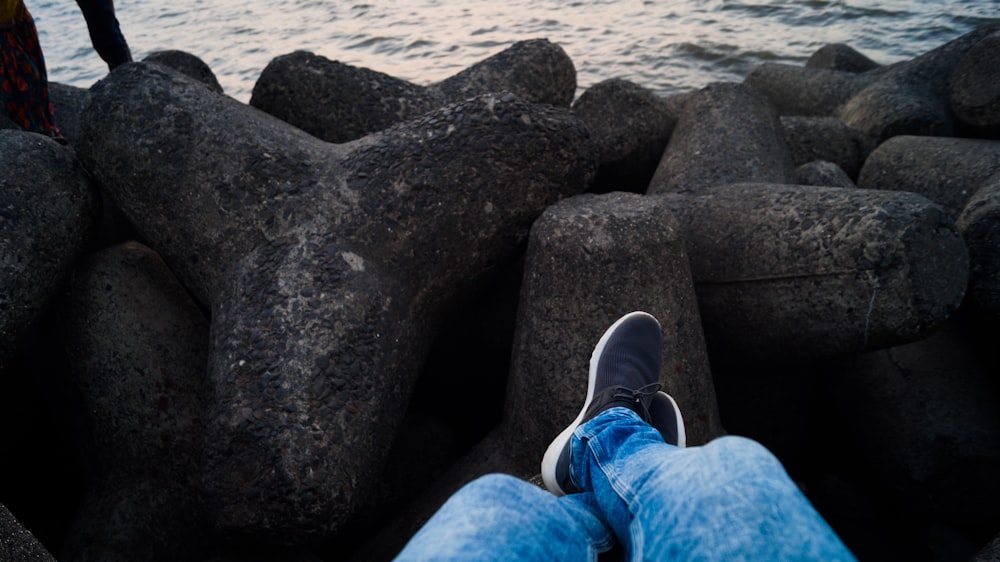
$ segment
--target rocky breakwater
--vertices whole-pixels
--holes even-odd
[[[990,343],[997,336],[996,283],[996,211],[997,137],[994,128],[1000,91],[991,60],[996,61],[998,26],[984,26],[919,57],[882,68],[844,45],[826,47],[802,67],[766,64],[751,73],[743,83],[768,96],[791,151],[805,130],[824,128],[840,147],[855,143],[858,167],[833,166],[838,176],[860,187],[846,197],[886,196],[883,209],[902,210],[903,200],[893,201],[892,192],[933,202],[936,210],[917,219],[929,255],[914,254],[899,281],[917,288],[948,296],[948,309],[935,310],[931,327],[914,311],[899,311],[911,328],[911,342],[869,344],[853,353],[834,355],[822,365],[815,361],[713,362],[722,411],[734,413],[723,421],[732,431],[757,432],[793,461],[801,455],[825,459],[827,476],[816,481],[815,495],[842,506],[852,492],[842,477],[859,487],[874,486],[879,492],[864,499],[872,511],[890,505],[900,524],[885,526],[884,535],[857,541],[860,552],[878,556],[887,551],[925,557],[933,550],[944,552],[943,559],[970,557],[1000,527],[999,492],[990,474],[1000,469],[1000,421],[996,385],[1000,362]],[[868,204],[859,202],[822,221],[828,228],[841,221],[860,226]],[[869,306],[854,302],[865,310],[866,341],[885,283],[871,285]],[[800,398],[820,394],[810,408],[789,407],[796,383],[804,375],[813,382],[797,391]],[[762,398],[757,404],[783,405],[777,414],[754,417],[752,407],[739,408],[751,396]],[[791,393],[778,404],[757,389],[765,382]],[[807,444],[818,436],[839,453],[831,457]],[[924,538],[916,542],[892,541],[893,534],[911,534],[921,528]],[[859,241],[865,253],[879,245],[877,236],[867,233]],[[836,301],[828,300],[819,314],[835,319]],[[857,518],[843,524],[848,537],[864,524]],[[914,306],[921,308],[935,300],[912,292]],[[819,434],[791,429],[812,419]],[[968,251],[968,275],[955,273],[964,268],[955,256]],[[703,315],[711,350],[715,323]],[[802,289],[822,282],[802,279]],[[802,318],[791,325],[809,326]],[[730,215],[729,222],[748,221]]]
[[[135,63],[92,87],[90,104],[81,116],[83,143],[79,151],[100,184],[212,315],[203,486],[212,519],[224,534],[293,544],[336,534],[372,490],[435,331],[454,297],[498,264],[511,259],[535,217],[557,199],[585,190],[596,170],[586,129],[568,110],[526,103],[507,93],[488,94],[452,105],[350,144],[330,145],[162,67]]]
[[[19,362],[3,372],[5,381],[47,368],[46,406],[58,423],[77,429],[86,489],[64,501],[76,520],[61,531],[25,519],[64,560],[388,560],[449,493],[479,474],[499,470],[532,480],[545,445],[574,415],[584,392],[587,357],[607,324],[628,310],[648,309],[664,322],[662,381],[682,405],[693,446],[728,432],[755,437],[774,451],[860,558],[968,558],[1000,528],[995,474],[1000,466],[1000,425],[992,344],[1000,328],[989,297],[995,173],[990,94],[968,57],[996,57],[994,31],[987,27],[890,70],[841,45],[824,48],[803,68],[778,72],[799,82],[721,83],[665,99],[620,78],[595,85],[574,102],[540,93],[563,90],[571,82],[559,49],[545,41],[526,42],[469,70],[467,76],[507,76],[518,95],[485,78],[482,91],[443,96],[397,82],[404,99],[429,105],[410,115],[358,83],[348,113],[334,114],[325,128],[357,131],[351,138],[329,143],[267,113],[225,97],[187,56],[125,65],[81,96],[70,149],[41,139],[46,150],[8,166],[39,177],[65,159],[75,171],[58,183],[78,195],[80,209],[9,231],[49,234],[59,224],[75,234],[47,246],[67,253],[55,269],[26,259],[6,286],[36,287],[40,294],[12,297],[32,319],[7,323]],[[920,75],[933,102],[910,104],[917,117],[887,120],[922,124],[923,108],[961,101],[966,107],[945,113],[953,133],[975,131],[976,141],[911,136],[945,129],[861,128],[842,109],[865,88],[889,79],[894,93]],[[442,387],[499,415],[485,435],[467,448],[448,450],[450,428],[414,411],[421,383],[451,368]],[[442,346],[441,335],[465,331],[497,338],[500,325],[510,329],[499,348],[507,375],[494,393],[472,392],[495,354],[443,367],[440,357],[481,352]],[[128,218],[140,241],[92,249],[94,185]],[[335,76],[373,77],[371,71],[316,61],[268,78],[270,91],[308,81],[314,68],[336,67]],[[3,531],[15,549],[40,550],[8,517]],[[337,108],[306,96],[288,115],[315,115]],[[2,210],[3,227],[33,206],[12,199]],[[788,93],[834,76],[849,86]],[[163,66],[180,59],[202,83]],[[39,143],[37,136],[11,132],[17,143]],[[4,237],[5,258],[22,243]],[[515,86],[523,76],[539,76],[536,86]],[[38,317],[59,329],[37,334]],[[460,409],[449,395],[437,407]],[[311,60],[299,53],[280,63]]]

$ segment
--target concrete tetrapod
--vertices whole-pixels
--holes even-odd
[[[1000,174],[996,174],[969,201],[961,215],[956,219],[956,223],[966,242],[970,255],[970,272],[969,295],[978,305],[994,314],[1000,315]]]
[[[56,560],[34,536],[21,523],[4,505],[0,503],[0,560],[5,560],[27,562],[55,562]]]
[[[464,483],[489,472],[504,472],[527,480],[539,474],[541,458],[549,442],[574,418],[585,395],[590,354],[605,328],[624,313],[643,309],[657,316],[663,328],[664,351],[660,380],[682,409],[690,445],[702,444],[723,433],[683,241],[665,200],[629,193],[611,193],[600,195],[587,194],[568,198],[547,208],[532,227],[527,250],[503,421],[414,504],[396,517],[356,560],[390,559],[447,498]]]
[[[941,207],[915,193],[777,184],[732,184],[693,195],[665,194],[682,228],[709,352],[759,360],[788,360],[821,357],[871,350],[916,340],[946,319],[961,303],[968,277],[968,253],[954,222]]]
[[[839,117],[857,136],[865,157],[880,144],[893,136],[906,135],[949,136],[954,133],[956,125],[949,97],[949,81],[951,74],[968,50],[982,39],[998,29],[998,24],[982,26],[913,59],[886,68],[877,79],[853,96],[839,111]]]
[[[671,193],[690,193],[714,186],[742,182],[786,183],[793,176],[792,156],[785,143],[783,127],[770,101],[752,88],[743,84],[721,82],[711,84],[691,95],[685,104],[669,141],[647,190],[648,194]]]
[[[684,103],[691,94],[683,93],[662,97],[648,89],[626,80],[618,78],[602,81],[588,88],[572,105],[572,109],[591,129],[601,165],[594,190],[599,192],[622,191],[644,193],[668,143]]]
[[[782,125],[782,136],[790,153],[793,163],[797,167],[819,160],[837,164],[852,181],[857,178],[859,171],[863,164],[858,143],[849,129],[835,117],[818,117],[784,116],[779,119]]]
[[[969,296],[979,305],[994,312],[1000,312],[1000,223],[997,219],[1000,212],[1000,141],[939,137],[897,136],[880,145],[867,159],[858,178],[859,187],[871,189],[902,190],[918,193],[943,206],[955,220],[965,240],[970,256]]]
[[[220,530],[247,540],[292,543],[326,538],[339,531],[373,485],[439,322],[450,301],[498,263],[512,258],[538,214],[557,199],[587,190],[597,171],[588,131],[568,109],[524,102],[509,94],[491,94],[464,101],[343,146],[323,142],[286,123],[211,90],[167,68],[137,63],[121,67],[92,88],[91,101],[81,117],[87,143],[79,150],[100,183],[194,294],[212,306],[204,490]]]
[[[958,118],[971,128],[973,132],[993,138],[1000,138],[1000,69],[996,63],[1000,50],[1000,29],[985,37],[970,48],[962,58],[951,74],[949,81],[949,94],[950,106]]]
[[[71,360],[72,381],[81,403],[74,424],[84,436],[79,444],[86,458],[89,486],[62,553],[68,560],[136,561],[165,559],[192,560],[205,553],[207,531],[197,491],[203,434],[201,430],[209,325],[205,316],[155,253],[134,241],[95,252],[75,270],[60,310],[64,345]]]
[[[42,135],[14,130],[0,130],[0,270],[0,372],[19,346],[26,330],[35,322],[57,292],[76,259],[81,255],[95,231],[100,205],[98,195],[71,150]]]
[[[808,68],[820,68],[837,70],[855,73],[865,72],[879,68],[880,65],[852,47],[843,43],[834,43],[825,45],[813,53],[804,65]]]
[[[756,89],[768,97],[781,115],[794,116],[833,116],[852,98],[876,80],[884,70],[879,68],[860,73],[838,69],[811,67],[780,63],[765,63],[758,66],[745,77],[744,83]]]
[[[1000,174],[1000,141],[944,137],[901,135],[886,141],[867,158],[858,177],[858,187],[869,189],[913,191],[920,194],[945,208],[956,219],[969,200],[990,177]]]
[[[996,86],[990,79],[993,75],[991,54],[995,51],[997,24],[989,23],[910,60],[861,72],[773,63],[762,64],[751,72],[743,81],[769,97],[781,115],[837,116],[857,135],[864,157],[886,140],[896,135],[952,135],[956,128],[953,109],[972,123],[986,125],[995,113]]]
[[[298,51],[274,58],[263,70],[254,87],[250,104],[329,142],[341,143],[356,139],[448,104],[486,93],[511,92],[525,100],[568,107],[575,95],[576,73],[574,65],[561,47],[543,38],[519,42],[443,81],[427,86],[422,86],[370,69],[352,66],[304,51]]]
[[[658,318],[663,330],[664,348],[661,381],[682,407],[691,444],[703,444],[723,434],[682,233],[667,200],[635,194],[615,193],[603,195],[583,195],[567,199],[548,208],[532,227],[526,259],[504,421],[519,447],[532,457],[536,470],[540,455],[551,440],[576,415],[585,395],[590,353],[606,327],[622,315],[633,310],[645,310]],[[549,399],[537,400],[539,393]]]

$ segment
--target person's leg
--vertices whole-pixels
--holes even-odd
[[[492,474],[475,479],[455,493],[410,540],[395,560],[401,562],[428,560],[483,561],[596,560],[597,554],[611,548],[615,541],[613,533],[596,515],[597,510],[593,494],[580,494],[559,498],[523,480],[508,475]]]
[[[116,17],[113,0],[77,0],[78,5],[85,19],[93,46],[100,56],[108,65],[110,70],[132,60],[131,53],[125,38],[120,29],[120,25]]]
[[[555,438],[543,457],[542,470],[545,486],[555,494],[593,493],[602,515],[634,560],[704,559],[709,560],[812,559],[835,560],[853,557],[794,484],[778,461],[763,447],[747,439],[731,437],[719,439],[705,446],[686,449],[683,419],[675,400],[657,389],[661,362],[662,333],[657,319],[640,311],[621,316],[601,337],[591,357],[587,396],[579,416]]]
[[[572,441],[573,479],[581,489],[592,490],[607,520],[634,560],[853,560],[850,552],[795,485],[777,459],[759,443],[740,437],[721,437],[702,447],[680,448],[664,443],[659,432],[630,410],[613,407],[578,428]]]

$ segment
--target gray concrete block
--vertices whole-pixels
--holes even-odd
[[[665,194],[683,232],[709,351],[758,360],[798,360],[871,350],[917,340],[945,320],[961,303],[968,277],[968,252],[954,222],[943,209],[916,193],[769,184],[734,184],[695,195]]]
[[[744,78],[744,83],[763,93],[771,100],[779,114],[794,116],[834,116],[840,108],[858,93],[877,79],[877,73],[858,73],[836,69],[808,67],[781,63],[763,63],[753,70]]]
[[[600,167],[594,190],[600,192],[623,191],[645,193],[667,145],[688,94],[661,97],[650,90],[624,79],[609,79],[591,86],[574,102],[572,109],[589,127],[597,147]]]
[[[214,73],[209,65],[196,55],[180,50],[171,49],[151,52],[142,59],[144,62],[164,65],[193,78],[204,84],[210,89],[220,94],[224,92]]]
[[[788,181],[793,170],[790,154],[784,140],[781,123],[772,105],[766,97],[748,86],[738,83],[714,83],[694,93],[686,103],[647,192],[651,194],[668,193],[691,193],[715,186],[741,182],[783,183]]]
[[[838,118],[830,117],[782,116],[780,120],[784,139],[794,165],[799,166],[818,160],[830,162],[838,165],[852,180],[856,178],[863,164],[859,144],[853,133]]]
[[[425,87],[371,69],[356,67],[304,51],[299,51],[274,58],[262,72],[254,87],[250,104],[329,142],[341,143],[356,139],[448,104],[487,93],[510,92],[527,101],[568,107],[576,93],[576,73],[574,65],[560,46],[543,39],[519,42],[443,81]]]
[[[839,117],[857,135],[864,155],[871,153],[876,147],[890,138],[899,135],[949,136],[955,133],[955,124],[948,97],[949,77],[969,49],[997,29],[996,25],[981,27],[913,59],[892,66],[879,74],[879,78],[852,97],[838,112]]]
[[[899,190],[918,193],[944,207],[954,218],[958,217],[971,197],[981,188],[985,181],[1000,172],[1000,142],[994,141],[956,138],[901,135],[893,138],[884,143],[867,158],[859,174],[857,185],[866,189]]]
[[[959,61],[950,76],[948,88],[950,105],[956,116],[976,133],[996,139],[1000,137],[1000,66],[996,63],[1000,55],[1000,31],[995,31],[972,45]]]
[[[0,371],[17,348],[25,332],[38,318],[58,292],[75,262],[82,254],[95,231],[99,209],[99,197],[71,149],[41,135],[20,131],[0,130],[0,227],[0,354]]]
[[[970,276],[968,297],[979,306],[993,314],[1000,315],[1000,172],[988,180],[978,192],[971,197],[963,211],[957,218],[956,223],[965,240],[970,256]]]
[[[34,536],[18,520],[4,505],[0,503],[0,560],[14,562],[55,562],[56,560]]]
[[[79,150],[101,184],[192,292],[212,309],[204,489],[216,525],[224,534],[254,541],[299,543],[328,538],[342,529],[371,491],[436,330],[449,303],[497,265],[513,259],[538,213],[561,198],[587,190],[596,173],[596,160],[586,127],[566,108],[524,102],[509,94],[486,95],[454,104],[349,144],[329,144],[258,110],[212,92],[180,74],[155,65],[133,64],[118,70],[91,90],[91,103],[81,117],[88,142]]]
[[[665,199],[632,194],[614,193],[601,196],[592,195],[570,198],[548,208],[533,226],[526,259],[504,423],[537,465],[548,443],[577,415],[585,397],[590,354],[604,330],[622,315],[635,310],[644,310],[659,318],[664,334],[664,357],[660,376],[665,390],[676,398],[686,418],[691,444],[702,444],[722,433],[682,232],[672,217]]]
[[[854,183],[844,170],[835,163],[821,160],[817,160],[800,165],[795,171],[793,178],[793,183],[800,185],[839,187],[849,188],[856,187]]]
[[[76,269],[60,308],[64,342],[72,368],[72,380],[79,405],[75,422],[88,473],[88,489],[63,550],[68,559],[118,561],[197,558],[206,550],[207,520],[197,492],[203,443],[202,413],[205,400],[209,321],[158,256],[148,248],[133,242],[111,247],[93,255]]]
[[[808,68],[816,68],[829,69],[857,73],[865,72],[879,68],[879,64],[849,45],[842,43],[835,43],[825,45],[813,53],[804,65]]]

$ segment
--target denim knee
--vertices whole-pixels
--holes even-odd
[[[730,435],[714,439],[705,446],[717,449],[716,454],[739,462],[729,462],[724,465],[730,469],[736,471],[746,470],[755,467],[770,465],[784,470],[780,462],[770,450],[755,440],[740,436]]]

